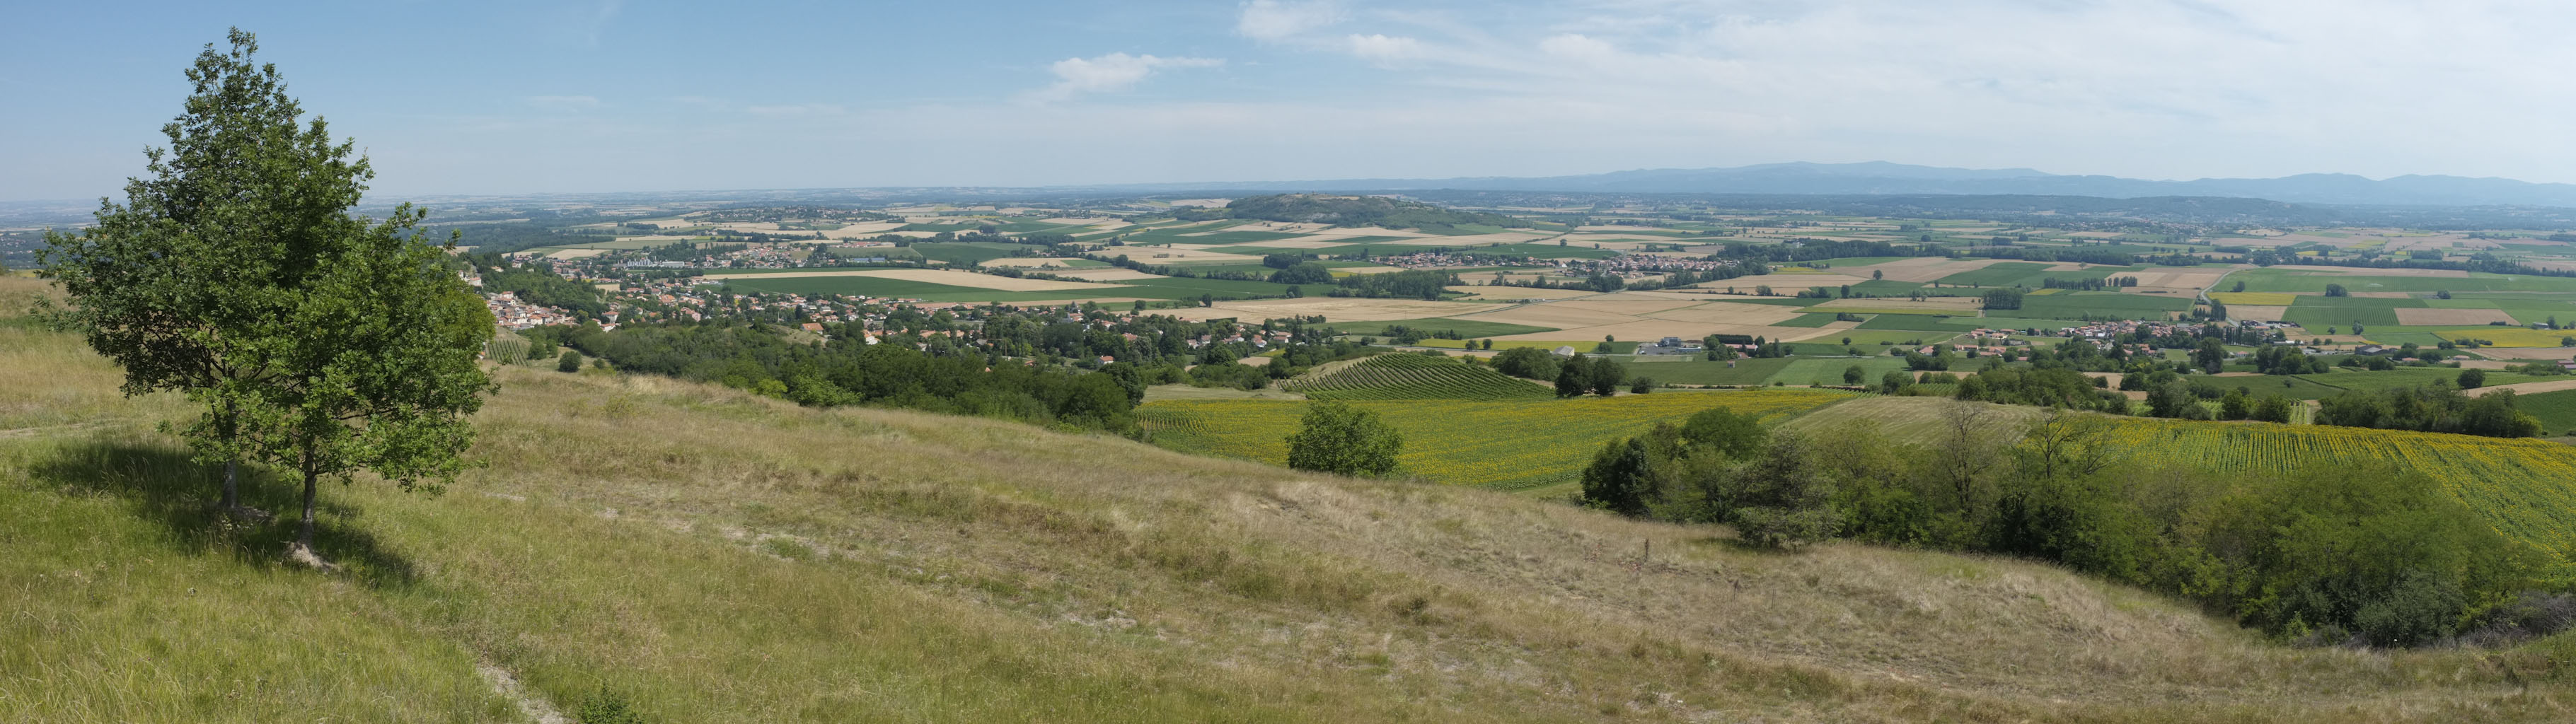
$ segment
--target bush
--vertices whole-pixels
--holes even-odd
[[[580,724],[644,724],[647,720],[622,697],[603,690],[587,698],[574,713],[574,721]]]
[[[557,359],[557,371],[567,373],[579,372],[583,362],[583,355],[576,350],[565,349]]]
[[[1357,409],[1340,402],[1323,401],[1312,403],[1303,418],[1301,430],[1289,437],[1288,465],[1293,469],[1357,476],[1378,476],[1393,471],[1402,445],[1401,436],[1371,412]]]

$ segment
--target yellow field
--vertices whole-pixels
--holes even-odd
[[[2231,305],[2287,306],[2293,303],[2298,295],[2290,293],[2246,292],[2214,292],[2207,295],[2212,299],[2221,303]]]
[[[1696,392],[1667,391],[1644,395],[1529,401],[1421,400],[1350,402],[1353,406],[1376,412],[1405,438],[1400,471],[1451,484],[1518,490],[1571,481],[1604,443],[1641,432],[1658,422],[1676,422],[1703,410],[1721,407],[1752,415],[1771,416],[1805,410],[1850,396],[1848,392],[1785,389]],[[1285,464],[1287,437],[1297,431],[1306,404],[1294,401],[1246,400],[1172,400],[1148,402],[1137,410],[1158,445],[1183,451]]]
[[[2491,341],[2496,347],[2560,347],[2563,338],[2576,333],[2565,330],[2537,330],[2520,327],[2487,327],[2470,330],[2440,331],[2434,333],[2443,339],[2454,341],[2471,339]]]

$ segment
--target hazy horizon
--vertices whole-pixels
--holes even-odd
[[[184,4],[62,5],[28,11],[0,78],[14,132],[0,136],[0,200],[75,200],[116,194],[188,91],[181,70],[230,25],[254,32],[299,99],[375,160],[378,195],[411,196],[948,186],[994,187],[1572,175],[1643,169],[1873,161],[2166,180],[2342,173],[2374,178],[2430,174],[2570,183],[2576,146],[2551,124],[2572,102],[2539,92],[2576,52],[2557,42],[2576,10],[2474,2],[2426,9],[2399,3],[2108,2],[2083,5],[1995,1],[1943,4],[1612,1],[1581,3],[1317,2],[972,4],[939,8],[738,6],[714,9],[596,0],[564,3],[210,8]]]

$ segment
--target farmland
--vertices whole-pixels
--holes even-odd
[[[1668,391],[1651,394],[1522,401],[1418,400],[1360,400],[1350,404],[1377,413],[1406,440],[1399,462],[1401,472],[1438,482],[1506,490],[1526,490],[1570,482],[1604,441],[1640,432],[1658,422],[1676,422],[1702,410],[1721,407],[1759,416],[1781,416],[1844,398],[1848,393],[1807,390],[1749,390],[1704,392]],[[1296,431],[1306,402],[1256,400],[1175,400],[1150,402],[1137,409],[1155,443],[1174,450],[1282,464],[1286,458],[1286,437]]]
[[[1290,382],[1284,388],[1317,400],[1411,400],[1456,399],[1478,400],[1553,399],[1553,390],[1502,374],[1488,367],[1469,365],[1457,359],[1433,355],[1400,353],[1379,355]]]

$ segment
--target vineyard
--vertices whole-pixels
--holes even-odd
[[[1447,483],[1520,490],[1571,482],[1604,442],[1641,432],[1658,422],[1676,422],[1702,410],[1721,407],[1772,419],[1843,399],[1851,393],[1809,390],[1747,390],[1741,391],[1677,392],[1554,400],[1354,400],[1353,406],[1376,412],[1405,438],[1400,471]],[[1287,437],[1296,431],[1306,403],[1295,401],[1237,400],[1173,400],[1150,402],[1137,409],[1157,445],[1186,452],[1285,463]]]
[[[1351,400],[1486,400],[1553,399],[1552,389],[1507,376],[1488,368],[1470,365],[1456,359],[1419,354],[1399,353],[1375,356],[1349,364],[1319,370],[1284,386],[1288,390],[1305,394],[1310,399]]]

